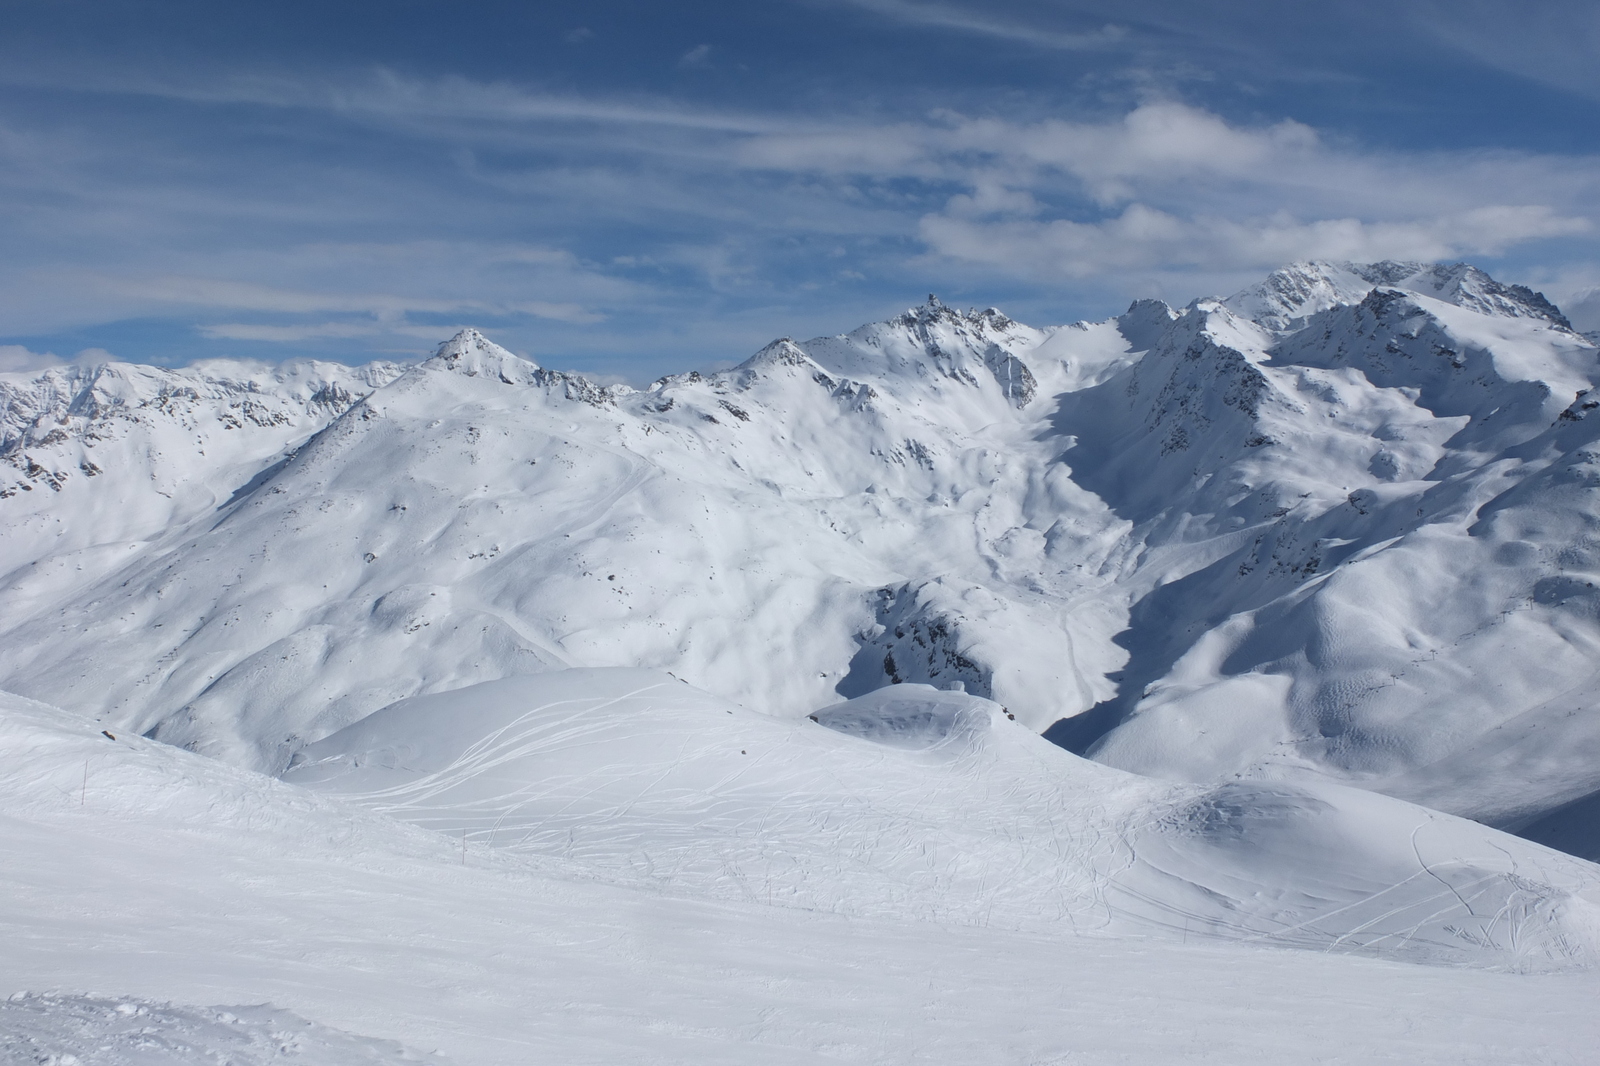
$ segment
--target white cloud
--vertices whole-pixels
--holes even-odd
[[[589,325],[604,321],[605,315],[575,301],[524,299],[508,293],[504,299],[455,298],[423,298],[386,293],[356,293],[306,288],[292,289],[222,278],[167,275],[134,278],[101,274],[84,277],[86,283],[124,298],[195,308],[294,315],[358,314],[362,318],[275,323],[228,322],[199,324],[196,329],[207,338],[287,343],[316,339],[392,336],[435,338],[448,327],[409,321],[412,314],[451,315],[527,316],[576,325]],[[583,282],[584,272],[568,254],[543,247],[472,248],[472,265],[480,269],[501,264],[532,269],[560,288]],[[414,261],[420,251],[446,258],[461,255],[461,248],[443,250],[435,247],[364,245],[319,248],[310,253],[332,262],[352,259],[363,263],[370,275],[375,260]]]
[[[0,372],[29,372],[47,369],[54,366],[65,365],[66,361],[49,352],[34,352],[22,345],[0,345]]]
[[[980,35],[1052,50],[1077,51],[1101,49],[1124,40],[1127,31],[1111,23],[1085,33],[1065,33],[998,18],[988,14],[965,10],[951,5],[903,0],[841,0],[847,4],[904,24],[924,26]]]
[[[51,352],[34,352],[23,345],[0,345],[0,373],[32,373],[56,367],[72,365],[90,365],[114,360],[116,356],[102,348],[85,348],[70,359],[64,359]]]
[[[976,221],[947,214],[928,215],[919,228],[932,253],[983,264],[1017,275],[1083,278],[1109,271],[1168,270],[1269,270],[1288,262],[1311,258],[1355,261],[1453,259],[1461,256],[1498,254],[1513,244],[1533,239],[1589,233],[1593,226],[1586,219],[1561,216],[1542,206],[1485,207],[1458,215],[1406,222],[1366,222],[1352,217],[1302,222],[1285,215],[1257,219],[1181,218],[1135,202],[1113,218],[1089,224],[1070,221]]]
[[[1600,331],[1600,286],[1575,291],[1558,303],[1575,329],[1581,332]]]
[[[1531,240],[1589,235],[1597,183],[1594,160],[1511,153],[1383,153],[1327,144],[1314,129],[1290,120],[1259,126],[1232,125],[1213,113],[1174,102],[1153,102],[1110,122],[1090,123],[1050,120],[1028,124],[942,113],[923,123],[804,134],[770,133],[750,137],[738,149],[743,164],[872,179],[908,178],[965,187],[917,222],[930,256],[984,265],[1015,277],[1077,279],[1118,271],[1183,270],[1206,273],[1272,268],[1297,259],[1432,259],[1494,255]]]
[[[206,338],[286,343],[295,343],[313,339],[334,338],[354,338],[393,334],[412,336],[434,337],[448,332],[448,327],[414,327],[402,324],[387,325],[375,322],[341,322],[334,321],[286,325],[235,323],[202,324],[196,328]]]
[[[679,67],[691,67],[707,65],[712,49],[711,45],[702,43],[690,49],[679,58],[678,63]]]
[[[886,123],[812,113],[769,115],[696,108],[658,99],[562,96],[462,78],[413,79],[383,71],[338,79],[236,77],[216,85],[119,87],[191,101],[313,110],[408,145],[418,166],[369,169],[322,150],[327,129],[305,113],[273,127],[322,131],[281,181],[234,173],[204,147],[154,166],[134,141],[94,143],[49,129],[14,144],[1,137],[0,203],[13,243],[85,248],[52,264],[14,257],[0,268],[0,326],[14,336],[41,336],[67,325],[189,313],[209,337],[281,341],[416,335],[426,321],[509,318],[573,351],[623,342],[592,326],[605,318],[620,337],[659,328],[676,338],[699,337],[708,318],[759,310],[770,322],[793,306],[824,307],[794,294],[830,284],[827,309],[853,299],[878,309],[889,285],[990,286],[983,300],[1050,290],[1052,305],[1161,293],[1184,299],[1295,259],[1487,256],[1557,238],[1568,260],[1593,250],[1600,172],[1596,157],[1511,151],[1377,151],[1291,120],[1241,122],[1173,100],[1153,100],[1119,115],[1030,118],[942,111]],[[587,257],[551,247],[559,233]],[[842,246],[853,259],[840,265],[827,252]]]
[[[3,79],[12,84],[174,100],[197,104],[244,104],[328,112],[360,120],[421,124],[435,119],[490,123],[569,122],[745,134],[805,127],[805,123],[723,109],[689,107],[657,98],[594,97],[532,91],[510,82],[477,80],[457,75],[429,78],[408,77],[380,66],[362,72],[318,78],[296,73],[244,72],[222,79],[202,81],[145,73],[132,77],[119,71],[75,72],[68,79],[46,71],[8,71]],[[691,49],[687,56],[709,54],[709,44]],[[434,133],[450,129],[433,126]]]
[[[576,304],[539,301],[525,301],[510,305],[509,310],[527,314],[546,319],[580,325],[597,323],[604,320],[605,316],[586,309]]]
[[[101,277],[102,285],[121,294],[154,301],[193,306],[291,313],[338,312],[366,313],[378,316],[397,316],[408,312],[449,313],[468,308],[483,309],[484,305],[476,301],[411,298],[388,294],[303,291],[224,279],[171,275],[151,278]]]

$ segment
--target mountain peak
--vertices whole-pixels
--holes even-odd
[[[1565,329],[1572,329],[1571,324],[1558,308],[1542,294],[1521,285],[1500,283],[1469,263],[1426,265],[1396,283],[1398,287],[1433,297],[1490,316],[1540,319]]]
[[[478,329],[468,327],[461,330],[451,338],[440,345],[435,355],[424,363],[425,367],[447,370],[471,376],[497,377],[507,383],[525,383],[531,374],[541,369],[536,362],[517,355],[487,339]]]
[[[1358,303],[1378,284],[1396,285],[1423,269],[1423,264],[1385,262],[1373,264],[1305,260],[1274,271],[1263,281],[1238,292],[1221,302],[1230,310],[1276,332],[1287,332],[1297,328],[1311,315],[1338,306]]]
[[[1387,260],[1371,263],[1311,260],[1295,263],[1273,272],[1264,280],[1221,301],[1230,310],[1280,334],[1300,328],[1310,316],[1337,306],[1359,303],[1374,287],[1391,287],[1423,295],[1490,316],[1539,319],[1564,329],[1572,328],[1563,313],[1543,295],[1524,286],[1498,282],[1483,271],[1467,263],[1432,263]]]
[[[737,369],[753,369],[764,367],[782,365],[796,366],[807,365],[812,362],[804,351],[788,337],[782,337],[768,344],[740,365]]]

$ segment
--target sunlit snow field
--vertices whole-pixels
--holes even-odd
[[[1541,297],[1464,267],[1307,263],[1234,296],[1175,310],[1148,300],[1110,321],[1044,329],[933,303],[840,337],[776,341],[735,370],[675,375],[639,391],[544,369],[467,330],[419,366],[213,363],[172,371],[121,365],[0,376],[0,995],[0,1054],[28,1063],[347,1062],[1106,1062],[1591,1063],[1600,1034],[1600,840],[1588,811],[1600,789],[1594,684],[1600,641],[1600,352]]]
[[[237,1005],[267,1003],[333,1030],[471,1063],[937,1062],[941,1063],[1208,1062],[1586,1063],[1600,1037],[1595,974],[1508,974],[1152,935],[1099,936],[1011,930],[976,915],[853,915],[758,899],[708,898],[695,890],[511,850],[409,827],[347,803],[140,739],[107,740],[89,723],[10,703],[0,756],[33,772],[3,776],[5,864],[2,977],[14,989],[67,989],[117,1002],[157,1003],[150,1028],[213,1049],[234,1046],[190,1019],[212,1003],[249,1018]],[[7,1053],[75,1031],[111,1033],[126,1015],[76,1023],[24,1001],[6,1005]],[[359,1057],[322,1049],[323,1034],[286,1060],[316,1064],[406,1061],[379,1044]]]

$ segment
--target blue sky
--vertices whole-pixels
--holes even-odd
[[[548,364],[641,382],[666,371],[736,362],[774,336],[840,332],[938,293],[947,303],[999,307],[1034,324],[1103,317],[1148,294],[1179,302],[1236,287],[1294,258],[1465,258],[1578,305],[1600,281],[1600,4],[1453,0],[1179,3],[770,0],[765,3],[318,3],[0,2],[0,369],[88,353],[171,364],[209,356],[365,358],[420,355],[464,323]]]

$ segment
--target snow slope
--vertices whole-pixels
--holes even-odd
[[[86,1063],[101,1066],[210,1066],[220,1060],[236,1066],[266,1066],[290,1062],[313,1066],[442,1062],[435,1056],[422,1056],[390,1042],[337,1032],[267,1005],[199,1008],[141,1001],[134,997],[103,999],[79,995],[16,993],[0,1004],[0,1058],[7,1062],[65,1066]]]
[[[55,603],[150,548],[152,543],[222,504],[353,403],[401,373],[396,364],[376,363],[361,367],[302,360],[273,365],[216,359],[176,370],[120,363],[54,368],[37,375],[0,373],[0,579],[8,588],[7,610],[14,616]]]
[[[116,1063],[130,1042],[110,1003],[146,1010],[151,1041],[240,1060],[274,1033],[300,1037],[278,1061],[405,1061],[403,1048],[460,1063],[1018,1063],[1403,1063],[1411,1064],[1586,1063],[1598,1039],[1595,973],[1516,975],[1162,938],[1076,936],[900,918],[877,918],[703,897],[657,882],[469,839],[464,857],[459,842],[321,794],[134,736],[104,737],[93,722],[8,696],[0,700],[0,848],[27,860],[0,865],[0,993],[56,991],[5,1004],[6,1033],[92,1063]],[[919,758],[919,749],[891,748],[860,737],[863,706],[837,716],[845,740]],[[1101,777],[1117,775],[1052,752],[1045,757]],[[272,1008],[200,1008],[205,1003],[272,1003]]]
[[[1175,311],[1149,300],[1108,322],[1032,330],[999,314],[928,305],[840,337],[776,342],[733,371],[671,376],[642,391],[598,385],[521,360],[470,331],[347,409],[279,463],[275,451],[218,477],[205,506],[167,515],[153,540],[101,538],[126,489],[85,477],[60,493],[18,493],[0,502],[63,524],[28,534],[0,591],[0,684],[238,764],[278,772],[299,750],[398,700],[561,667],[664,668],[725,699],[791,719],[895,682],[961,683],[1071,749],[1124,769],[1183,781],[1344,782],[1538,836],[1563,811],[1562,847],[1600,856],[1574,812],[1600,792],[1600,725],[1590,693],[1600,632],[1595,596],[1595,349],[1541,296],[1462,265],[1305,263],[1242,293]]]
[[[1600,962],[1600,869],[1481,826],[1365,792],[1328,785],[1169,786],[1080,760],[1018,725],[992,701],[914,684],[888,687],[795,721],[745,710],[652,670],[571,670],[493,682],[395,704],[300,752],[285,780],[351,796],[371,808],[493,848],[562,858],[694,892],[845,914],[1017,929],[1235,939],[1426,961],[1532,968]]]
[[[1223,550],[1145,595],[1122,642],[1133,652],[1118,699],[1100,709],[1095,757],[1141,772],[1201,780],[1236,773],[1273,779],[1320,773],[1514,829],[1599,787],[1593,658],[1597,645],[1593,550],[1599,504],[1590,485],[1594,429],[1584,393],[1594,385],[1596,353],[1583,339],[1534,315],[1492,317],[1398,289],[1376,288],[1358,303],[1319,311],[1287,338],[1260,341],[1224,307],[1192,309],[1197,339],[1181,352],[1158,352],[1127,374],[1128,406],[1139,409],[1138,387],[1167,372],[1166,435],[1130,433],[1087,481],[1123,512],[1171,526]],[[1200,410],[1179,391],[1189,353],[1212,343],[1236,352],[1233,411]],[[1139,493],[1122,496],[1106,477],[1142,461],[1148,473]],[[1068,417],[1103,419],[1086,392]],[[1160,618],[1187,620],[1183,627],[1150,624]]]

